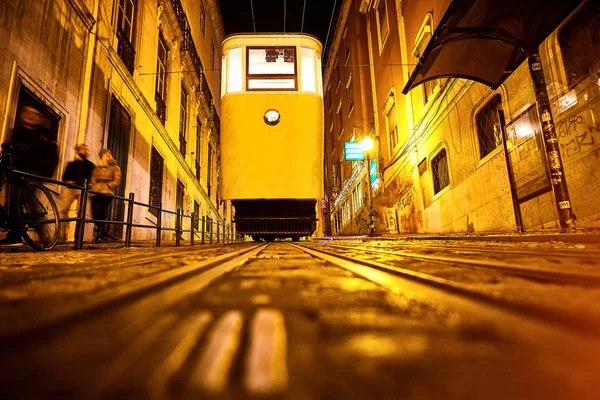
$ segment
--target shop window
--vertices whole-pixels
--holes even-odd
[[[448,165],[447,154],[445,149],[442,149],[437,155],[433,157],[431,161],[431,165],[434,183],[434,194],[438,193],[450,184],[450,181]]]
[[[561,50],[567,81],[570,89],[582,81],[589,77],[598,78],[598,73],[600,73],[600,28],[600,1],[589,0],[561,29],[558,34],[558,39]]]
[[[476,114],[476,126],[479,144],[480,158],[483,158],[499,146],[502,142],[502,137],[498,113],[501,108],[501,96],[497,94]]]

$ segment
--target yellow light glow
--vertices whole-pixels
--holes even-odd
[[[269,125],[276,125],[279,121],[280,119],[280,115],[278,111],[273,109],[267,110],[264,116],[265,122]]]
[[[361,146],[364,151],[369,151],[373,149],[373,141],[369,136],[365,136],[361,143]]]
[[[531,136],[534,134],[534,130],[528,122],[524,122],[526,123],[518,123],[515,130],[517,138],[518,139],[520,139],[526,137]]]

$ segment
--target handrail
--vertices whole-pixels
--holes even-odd
[[[82,250],[85,223],[100,223],[126,226],[125,247],[130,247],[133,228],[142,228],[153,229],[157,230],[156,246],[161,247],[161,234],[165,231],[176,231],[176,246],[181,246],[182,234],[190,233],[190,243],[194,244],[196,236],[201,238],[200,244],[205,244],[205,237],[209,236],[209,243],[213,243],[215,233],[213,229],[216,224],[216,242],[231,243],[243,241],[243,235],[235,234],[235,223],[228,224],[210,220],[205,217],[198,217],[193,213],[189,215],[183,214],[180,208],[174,211],[136,201],[134,193],[130,192],[128,197],[107,194],[89,190],[86,179],[83,187],[78,185],[40,176],[17,170],[10,170],[16,175],[81,191],[80,204],[77,217],[69,218],[59,217],[60,222],[78,222],[75,235],[75,250]],[[105,220],[98,220],[86,217],[87,211],[87,201],[90,194],[97,194],[126,202],[127,206],[127,217],[125,221]],[[149,209],[159,210],[156,224],[141,224],[133,222],[133,206],[140,206]],[[175,227],[162,227],[162,213],[175,216]],[[190,228],[184,230],[183,223],[184,219],[189,220]],[[220,227],[222,227],[222,238],[220,234]],[[226,236],[226,228],[228,233]]]

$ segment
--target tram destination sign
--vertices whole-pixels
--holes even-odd
[[[345,156],[345,160],[350,161],[362,161],[365,157],[361,142],[345,142],[344,144]]]

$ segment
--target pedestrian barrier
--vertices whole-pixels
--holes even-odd
[[[227,224],[223,222],[213,221],[204,217],[200,217],[194,213],[186,215],[179,208],[175,211],[165,209],[136,201],[134,193],[129,193],[128,197],[113,195],[91,191],[86,180],[83,186],[72,184],[19,171],[13,173],[32,179],[82,191],[81,192],[77,217],[60,217],[60,222],[76,222],[75,237],[75,250],[82,250],[86,223],[97,223],[119,225],[125,226],[125,247],[130,247],[133,232],[133,228],[156,229],[156,246],[160,248],[162,233],[166,231],[175,232],[175,245],[180,247],[183,234],[189,234],[189,241],[191,245],[195,245],[196,239],[200,239],[200,244],[211,243],[226,243],[243,242],[243,235],[236,234],[235,223]],[[123,201],[127,206],[126,220],[122,221],[112,220],[98,220],[91,218],[86,218],[88,200],[91,195],[101,194],[117,201]],[[135,206],[144,207],[149,210],[153,209],[157,211],[156,215],[157,219],[156,224],[141,224],[133,222],[133,212]],[[175,227],[163,226],[163,213],[174,217]],[[189,229],[184,229],[184,220],[189,221]]]

